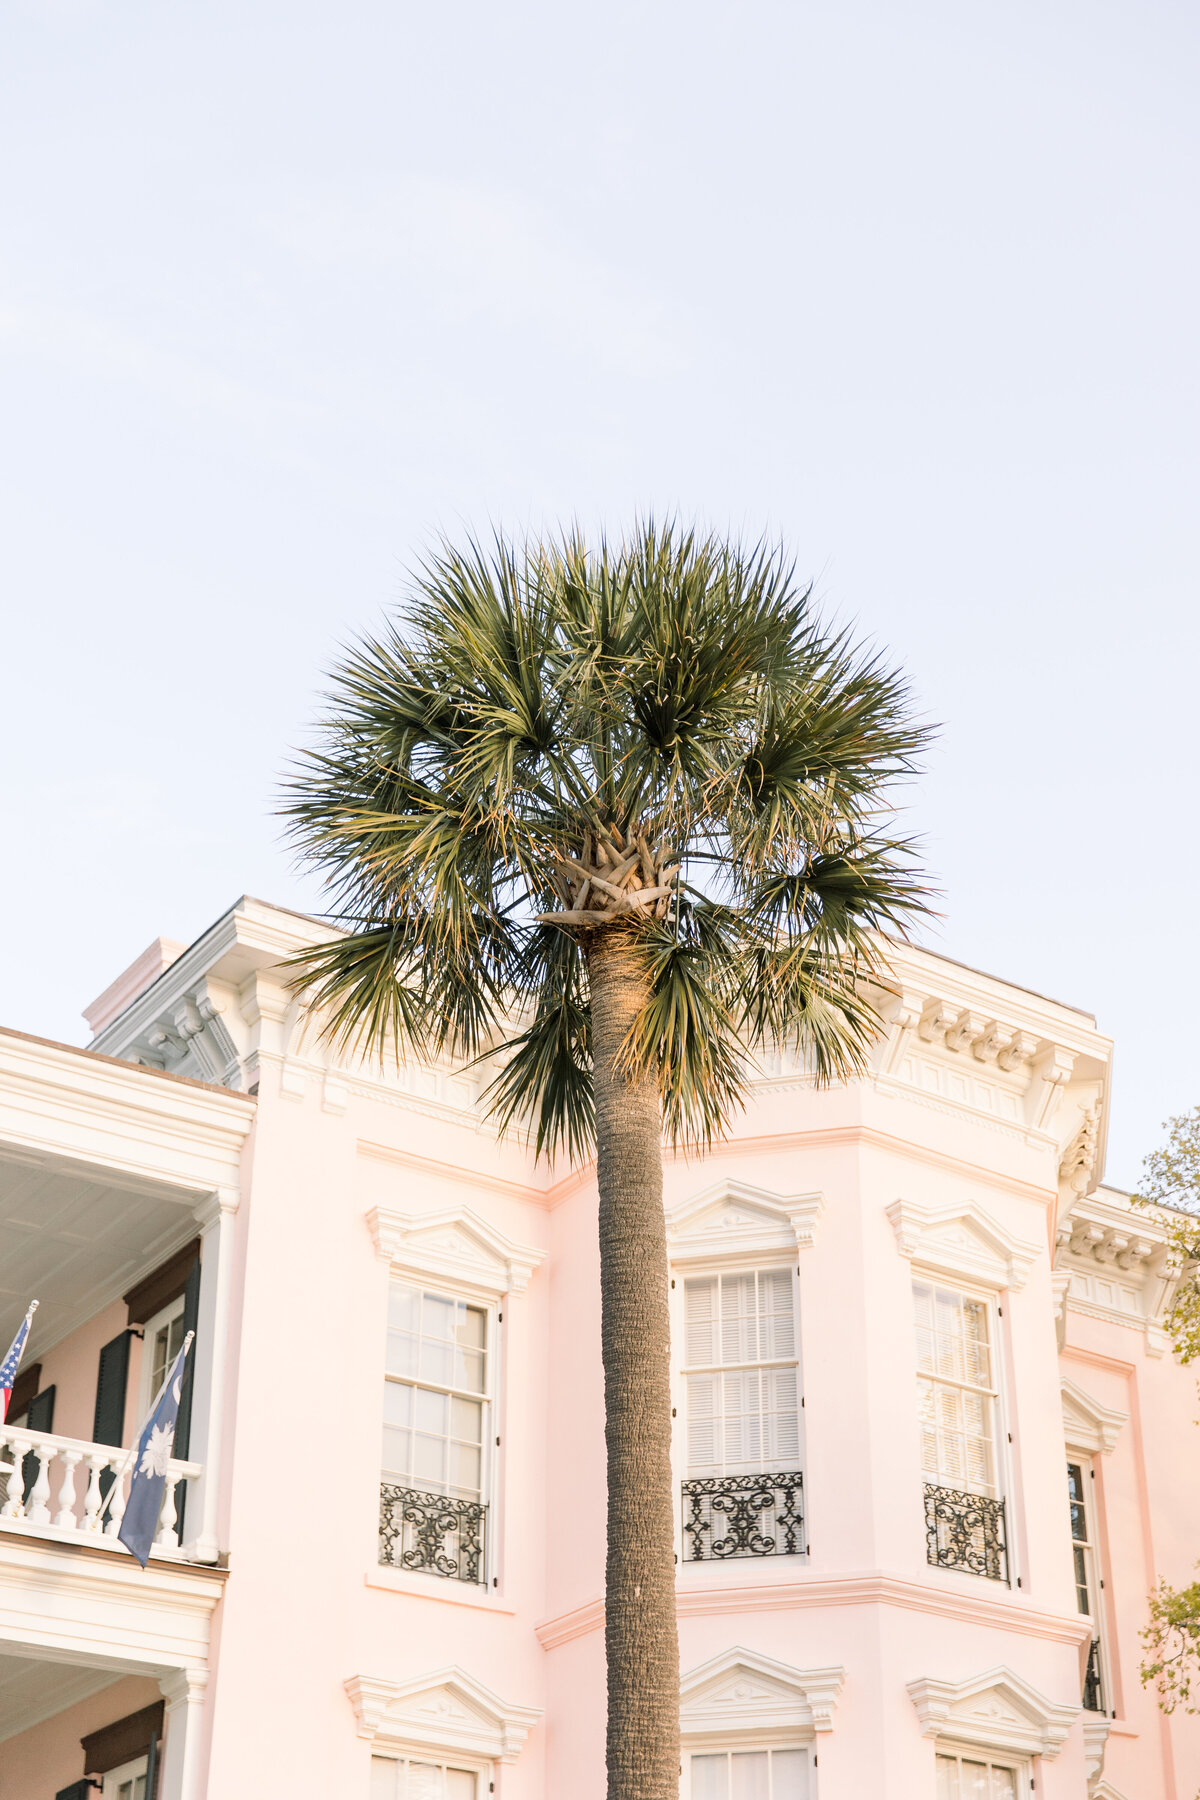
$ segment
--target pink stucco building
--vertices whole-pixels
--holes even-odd
[[[0,1800],[106,1799],[213,1800],[599,1800],[603,1793],[604,1476],[594,1174],[537,1165],[524,1142],[498,1140],[478,1111],[479,1072],[412,1064],[397,1071],[332,1057],[291,997],[279,961],[324,928],[247,898],[189,948],[158,944],[89,1009],[90,1051],[0,1033],[0,1338],[5,1345],[31,1296],[41,1301],[0,1462]],[[688,1800],[1086,1800],[1191,1800],[1200,1782],[1200,1724],[1160,1714],[1137,1674],[1147,1592],[1159,1577],[1186,1580],[1200,1551],[1200,1447],[1194,1378],[1174,1361],[1160,1323],[1172,1284],[1159,1223],[1101,1184],[1112,1047],[1089,1015],[922,951],[896,950],[889,1030],[869,1080],[819,1093],[787,1055],[769,1064],[732,1138],[703,1159],[667,1161],[677,1429],[682,1795]],[[188,1326],[197,1331],[192,1383],[154,1556],[143,1572],[97,1518],[164,1363]]]

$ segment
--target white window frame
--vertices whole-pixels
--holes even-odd
[[[498,1583],[498,1462],[496,1439],[502,1435],[498,1425],[499,1410],[502,1301],[489,1299],[470,1286],[393,1267],[390,1272],[385,1299],[384,1358],[382,1381],[395,1380],[404,1385],[408,1378],[388,1376],[386,1365],[386,1309],[393,1285],[404,1286],[485,1312],[484,1366],[485,1386],[483,1393],[468,1396],[482,1401],[480,1503],[485,1509],[484,1546],[479,1583],[454,1582],[452,1586],[471,1592],[491,1592]],[[431,1592],[443,1592],[450,1578],[417,1570],[396,1570],[392,1564],[378,1565],[404,1575],[405,1579],[429,1586]],[[437,1385],[413,1380],[408,1385],[445,1391]],[[380,1459],[379,1481],[382,1486],[384,1470]],[[380,1434],[383,1429],[382,1404],[380,1410]]]
[[[794,1256],[767,1255],[750,1261],[725,1261],[718,1259],[680,1266],[673,1274],[672,1336],[681,1353],[673,1360],[675,1421],[683,1426],[675,1435],[679,1442],[681,1479],[688,1479],[691,1473],[689,1455],[688,1377],[691,1373],[756,1368],[794,1367],[796,1375],[797,1468],[804,1469],[803,1377],[800,1330],[799,1277]],[[687,1361],[686,1285],[688,1281],[781,1272],[788,1274],[792,1316],[793,1356],[744,1364],[697,1365],[694,1369]],[[768,1473],[765,1469],[745,1472]]]
[[[157,1332],[177,1319],[182,1319],[185,1310],[186,1296],[181,1292],[175,1299],[162,1308],[142,1326],[142,1348],[139,1377],[138,1418],[139,1422],[147,1416],[154,1398],[152,1344]]]
[[[1021,1586],[1020,1534],[1017,1527],[1011,1441],[1011,1418],[1009,1400],[1009,1346],[1003,1301],[1008,1298],[1007,1290],[998,1290],[956,1273],[946,1266],[933,1267],[914,1259],[908,1272],[909,1323],[913,1373],[913,1407],[917,1469],[922,1491],[928,1479],[921,1464],[920,1446],[919,1369],[916,1352],[916,1324],[912,1298],[913,1284],[919,1281],[951,1289],[985,1306],[995,1388],[994,1408],[996,1492],[993,1498],[1004,1502],[1008,1584],[1013,1590]],[[966,1572],[928,1565],[944,1576]],[[984,1579],[972,1574],[969,1579]]]
[[[692,1758],[698,1756],[747,1754],[777,1751],[805,1751],[808,1755],[806,1800],[815,1800],[816,1788],[814,1761],[817,1752],[813,1735],[802,1737],[787,1732],[762,1736],[752,1733],[742,1740],[735,1734],[720,1741],[684,1741],[681,1745],[681,1770],[680,1800],[693,1800]]]
[[[148,1754],[144,1753],[130,1761],[106,1772],[102,1779],[101,1800],[116,1800],[121,1783],[127,1780],[134,1780],[139,1776],[148,1776]]]
[[[936,1757],[954,1757],[962,1761],[975,1762],[1014,1773],[1014,1789],[1016,1800],[1029,1795],[1032,1776],[1032,1763],[1020,1755],[956,1740],[939,1738],[934,1741],[935,1760],[934,1769],[934,1794],[936,1794]]]
[[[1094,1458],[1090,1453],[1077,1450],[1068,1442],[1066,1449],[1066,1464],[1079,1468],[1084,1487],[1083,1500],[1088,1527],[1088,1536],[1085,1546],[1085,1561],[1089,1576],[1088,1587],[1094,1610],[1078,1616],[1087,1619],[1092,1628],[1092,1639],[1099,1642],[1099,1667],[1101,1696],[1106,1708],[1101,1712],[1082,1711],[1084,1721],[1115,1717],[1106,1611],[1107,1588],[1105,1578],[1099,1503]],[[1073,1588],[1077,1588],[1074,1578],[1074,1555],[1078,1544],[1069,1520],[1071,1543]]]
[[[681,1573],[695,1566],[684,1558],[682,1483],[689,1479],[687,1391],[685,1282],[688,1278],[784,1269],[791,1276],[797,1407],[797,1469],[805,1474],[804,1500],[805,1542],[807,1548],[808,1504],[800,1276],[795,1247],[786,1251],[765,1249],[741,1258],[735,1255],[681,1258],[670,1265],[669,1317],[672,1347],[671,1397],[673,1414],[672,1453],[673,1496],[678,1566]],[[718,1567],[729,1571],[727,1579],[745,1580],[746,1562],[759,1559],[738,1558],[720,1563],[708,1560],[699,1566],[708,1582]]]
[[[495,1764],[470,1753],[461,1753],[445,1748],[410,1748],[389,1745],[371,1745],[371,1762],[380,1761],[403,1762],[448,1767],[472,1774],[475,1778],[476,1793],[475,1800],[487,1800],[494,1781]]]

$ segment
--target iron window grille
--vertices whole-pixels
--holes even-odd
[[[927,1481],[924,1488],[928,1564],[937,1567],[958,1570],[998,1581],[1009,1582],[1005,1505],[1003,1500],[976,1493],[944,1487]]]
[[[1085,1710],[1094,1713],[1103,1713],[1105,1709],[1100,1664],[1100,1639],[1091,1640],[1083,1687],[1082,1704]]]
[[[381,1487],[379,1560],[382,1565],[478,1584],[482,1581],[487,1507],[480,1502],[427,1492],[384,1482]]]
[[[739,1557],[806,1554],[802,1507],[803,1479],[800,1471],[751,1475],[697,1477],[682,1482],[683,1556],[687,1562],[725,1560]]]

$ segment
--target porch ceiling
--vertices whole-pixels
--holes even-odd
[[[128,1186],[115,1184],[105,1172],[96,1179],[53,1158],[16,1157],[0,1153],[0,1358],[11,1340],[31,1299],[41,1302],[24,1360],[29,1362],[121,1294],[195,1233],[192,1209],[196,1197],[142,1182]]]
[[[0,1654],[0,1742],[28,1729],[121,1679],[120,1672],[4,1654]]]

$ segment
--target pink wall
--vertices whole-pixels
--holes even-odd
[[[143,1677],[126,1677],[23,1732],[0,1742],[0,1800],[49,1800],[60,1789],[80,1779],[85,1774],[81,1738],[160,1700],[161,1696],[157,1683]]]

